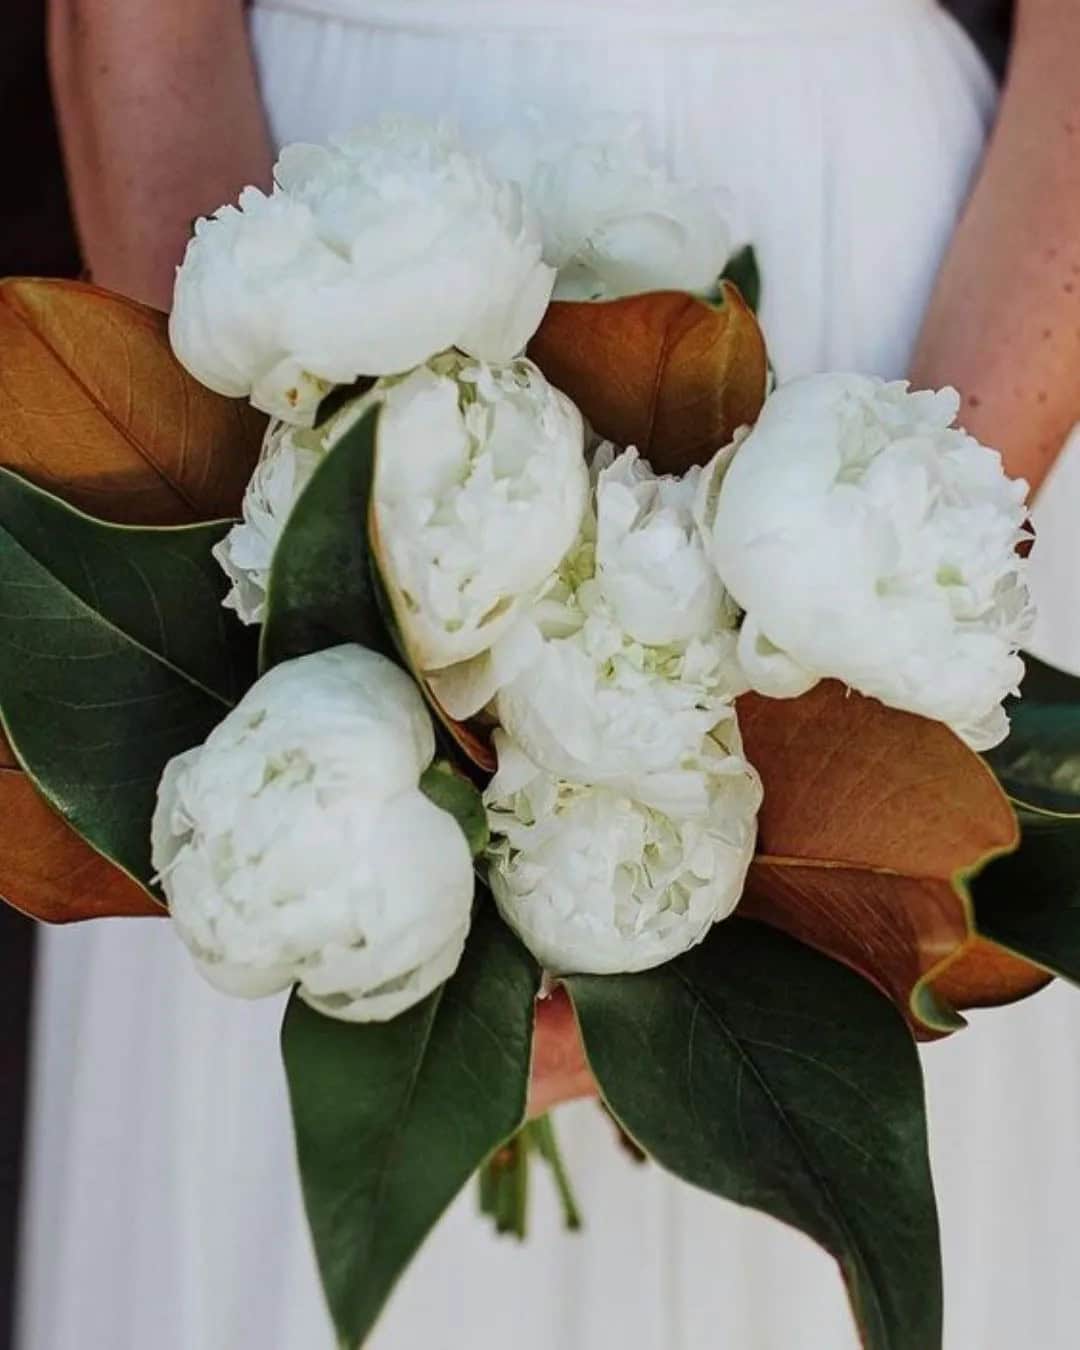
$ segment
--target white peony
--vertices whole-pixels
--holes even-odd
[[[349,401],[314,430],[273,422],[242,504],[242,519],[213,551],[233,584],[225,603],[247,623],[261,622],[274,552],[293,507],[320,461],[365,411],[382,404],[375,511],[381,567],[412,652],[424,671],[441,671],[452,665],[447,688],[470,690],[488,676],[465,662],[499,643],[501,652],[512,651],[511,632],[521,611],[550,576],[576,536],[588,493],[583,424],[574,406],[525,359],[494,368],[449,352],[402,379],[384,378],[368,393]],[[466,710],[469,716],[487,701],[488,694]]]
[[[331,386],[370,376],[404,372],[454,345],[480,359],[504,363],[519,354],[539,324],[550,298],[554,272],[542,263],[540,232],[514,185],[500,182],[447,131],[385,121],[326,146],[296,145],[284,148],[275,170],[276,187],[270,196],[248,187],[238,202],[199,222],[177,276],[170,335],[176,356],[195,377],[222,395],[250,396],[255,405],[288,421],[311,426],[319,402]]]
[[[596,582],[614,617],[634,642],[656,646],[706,641],[719,632],[733,629],[738,615],[711,565],[693,515],[701,470],[693,466],[681,477],[657,476],[633,448],[616,455],[608,444],[598,451],[593,465],[596,476]]]
[[[717,492],[702,484],[700,514],[708,529],[712,562],[746,615],[738,649],[749,684],[763,693],[779,697],[799,695],[822,678],[834,677],[883,702],[948,724],[975,749],[987,749],[1005,737],[1008,725],[1001,703],[1023,677],[1018,649],[1030,630],[1033,614],[1018,544],[1024,537],[1026,483],[1005,477],[999,455],[952,425],[959,407],[955,391],[909,393],[905,384],[856,375],[832,374],[798,379],[770,397],[756,426],[740,447]]]
[[[232,584],[224,605],[234,610],[244,624],[263,622],[267,588],[275,549],[294,505],[326,452],[329,442],[317,434],[276,420],[268,428],[258,464],[245,492],[242,508],[243,519],[212,550]]]
[[[489,366],[449,353],[385,389],[374,509],[381,570],[412,655],[423,672],[440,671],[479,656],[509,637],[523,612],[574,542],[589,494],[582,418],[570,400],[549,385],[535,365],[523,359],[504,366]],[[476,711],[486,699],[480,701],[456,714]]]
[[[727,199],[724,193],[677,181],[650,160],[640,120],[612,116],[599,119],[583,133],[576,127],[553,133],[549,120],[533,119],[530,125],[497,140],[491,160],[506,177],[519,182],[542,224],[545,260],[559,271],[554,294],[558,299],[595,300],[666,289],[705,293],[714,287],[730,253],[731,237],[726,218]]]
[[[638,777],[672,770],[728,712],[733,698],[744,689],[736,657],[738,612],[713,574],[691,510],[700,471],[691,470],[683,480],[656,477],[632,449],[613,459],[609,446],[598,454],[594,505],[576,545],[531,614],[535,636],[516,673],[498,691],[494,704],[499,722],[539,767],[568,781],[615,786],[631,792]]]
[[[697,779],[698,791],[673,814],[611,788],[576,785],[539,771],[503,731],[495,732],[500,767],[486,794],[493,837],[487,879],[503,916],[546,969],[556,973],[615,973],[650,968],[674,958],[704,938],[712,924],[730,914],[739,901],[754,848],[761,791],[759,779],[743,758],[733,715],[685,762],[684,773]]]
[[[343,646],[283,664],[259,680],[202,745],[171,760],[162,778],[153,825],[153,855],[177,930],[209,981],[226,992],[248,997],[262,997],[297,984],[304,1000],[324,1014],[350,1021],[387,1020],[424,997],[456,969],[470,921],[473,881],[470,851],[458,823],[421,793],[417,782],[434,755],[433,729],[419,692],[407,675],[383,657],[356,646]]]

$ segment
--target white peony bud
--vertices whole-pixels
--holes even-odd
[[[727,713],[732,699],[744,689],[736,657],[738,613],[712,573],[691,509],[699,472],[692,470],[684,480],[657,478],[632,449],[613,459],[609,446],[598,453],[594,510],[587,518],[576,548],[565,559],[555,580],[531,612],[537,640],[519,663],[520,670],[498,690],[495,703],[498,720],[532,760],[547,772],[570,781],[615,786],[632,793],[637,777],[671,770]]]
[[[739,656],[751,686],[779,698],[803,693],[821,678],[833,677],[889,705],[943,721],[975,749],[987,749],[1005,737],[1008,724],[1001,703],[1023,677],[1018,649],[1030,631],[1033,613],[1018,544],[1024,537],[1026,483],[1005,477],[999,455],[954,426],[959,399],[954,391],[909,393],[905,384],[856,375],[831,374],[796,380],[770,397],[757,424],[738,450],[719,487],[701,507],[714,565],[746,615],[740,637]]]
[[[599,119],[583,133],[575,127],[553,135],[549,119],[534,119],[526,129],[506,134],[495,143],[491,158],[503,175],[522,184],[527,202],[536,210],[542,224],[545,260],[558,270],[555,298],[578,300],[609,299],[661,289],[707,292],[714,287],[730,252],[731,238],[726,218],[727,194],[679,182],[650,161],[640,120],[612,117]]]
[[[320,400],[331,386],[366,376],[401,373],[454,345],[482,360],[507,362],[521,351],[539,324],[549,301],[554,273],[542,262],[539,230],[514,185],[499,182],[445,130],[385,122],[327,146],[286,146],[275,169],[276,187],[269,198],[252,187],[241,194],[239,209],[228,206],[198,224],[177,277],[170,335],[176,356],[195,377],[225,396],[250,396],[255,405],[287,421],[310,426]]]
[[[522,359],[502,367],[487,366],[449,353],[386,388],[375,491],[375,515],[380,566],[411,653],[422,671],[439,671],[485,653],[508,634],[574,542],[589,494],[582,418],[570,400],[549,385],[534,364]]]
[[[572,784],[539,771],[502,730],[495,733],[500,768],[486,795],[493,838],[489,854],[488,881],[503,916],[546,969],[556,973],[614,973],[646,969],[667,962],[703,939],[713,923],[729,915],[738,903],[754,848],[761,789],[757,776],[744,759],[733,714],[683,765],[682,772],[697,784],[673,812],[613,789]]]
[[[297,984],[304,1001],[327,1015],[350,1021],[387,1020],[424,997],[456,969],[470,921],[473,881],[470,851],[457,821],[422,795],[417,782],[434,755],[434,734],[420,694],[408,676],[385,658],[356,646],[342,646],[280,665],[259,680],[202,745],[171,760],[162,778],[153,825],[153,855],[176,928],[209,981],[228,993],[259,998]]]

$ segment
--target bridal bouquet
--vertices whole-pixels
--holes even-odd
[[[474,1172],[499,1227],[519,1232],[529,1152],[553,1162],[571,1222],[577,1218],[547,1120],[525,1121],[537,997],[569,999],[605,1107],[643,1153],[692,1183],[800,1227],[838,1259],[865,1344],[878,1350],[930,1350],[941,1342],[940,1256],[916,1044],[962,1027],[961,1008],[1010,1002],[1080,968],[1080,682],[1046,666],[1018,655],[1031,626],[1024,485],[1006,478],[999,457],[956,426],[958,398],[859,375],[823,374],[772,387],[751,251],[732,252],[721,200],[659,172],[625,129],[559,142],[536,127],[476,156],[447,132],[387,123],[327,147],[287,147],[270,196],[251,189],[197,228],[178,276],[172,319],[70,282],[7,281],[0,292],[0,799],[0,894],[43,920],[166,913],[205,977],[224,992],[253,998],[293,990],[282,1034],[303,1187],[324,1285],[343,1348],[364,1342],[397,1278],[441,1212]]]

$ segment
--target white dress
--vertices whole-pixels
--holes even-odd
[[[388,111],[457,119],[466,132],[491,132],[531,107],[565,114],[614,111],[641,117],[651,147],[680,174],[731,189],[739,233],[757,244],[765,278],[764,321],[781,376],[829,366],[902,375],[933,278],[981,150],[995,99],[990,79],[966,37],[928,0],[289,0],[258,4],[252,19],[257,59],[276,140],[320,139]],[[199,980],[163,922],[113,923],[47,934],[42,950],[22,1292],[21,1350],[329,1350],[332,1342],[301,1217],[277,1043],[278,1004],[247,1005],[219,997]],[[563,1236],[543,1177],[528,1248],[492,1238],[464,1195],[426,1246],[374,1335],[375,1350],[607,1350],[845,1350],[856,1342],[832,1263],[799,1234],[628,1162],[591,1104],[563,1109],[558,1123],[588,1221],[584,1236]],[[945,1239],[949,1350],[1063,1350],[1076,1344],[1080,1302],[1073,1236],[1080,1197],[1080,994],[1058,987],[1019,1008],[977,1016],[971,1030],[925,1052]],[[1080,485],[1071,462],[1045,500],[1039,576],[1047,618],[1042,650],[1080,668],[1080,649],[1066,645],[1076,552],[1066,506]]]

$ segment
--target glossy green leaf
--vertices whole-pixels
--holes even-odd
[[[718,926],[701,946],[666,966],[639,974],[614,977],[575,976],[567,982],[580,1022],[588,1058],[609,1107],[627,1133],[664,1167],[697,1186],[793,1224],[831,1252],[840,1263],[865,1346],[875,1350],[933,1350],[940,1346],[942,1309],[939,1237],[927,1152],[923,1088],[916,1048],[898,1010],[872,986],[844,967],[764,925],[734,918]]]
[[[1015,854],[995,860],[976,881],[973,892],[978,930],[991,940],[1063,977],[1080,984],[1080,678],[1026,655],[1027,670],[1020,697],[1009,702],[1011,726],[1008,739],[985,756],[1016,806],[1021,826],[1021,845]]]
[[[149,828],[160,773],[170,757],[204,740],[254,678],[254,649],[250,638],[221,605],[227,582],[209,552],[228,528],[228,522],[164,529],[110,525],[92,519],[7,471],[0,470],[0,720],[21,762],[47,800],[92,846],[146,886],[150,883]]]
[[[354,1025],[324,1018],[294,997],[286,1018],[283,1041],[304,1194],[324,1287],[342,1348],[353,1350],[364,1342],[397,1280],[438,1218],[479,1166],[520,1127],[525,1115],[538,967],[488,905],[478,910],[462,962],[454,977],[422,1002],[390,1022]],[[486,1292],[479,1286],[475,1296],[481,1310]]]
[[[755,248],[751,244],[747,244],[732,255],[724,268],[721,279],[731,281],[739,290],[750,309],[756,314],[759,312],[761,297],[761,274]]]
[[[326,454],[294,506],[275,551],[268,588],[260,656],[263,670],[279,662],[350,641],[391,655],[392,649],[374,592],[367,525],[377,441],[378,409],[373,409],[358,419]],[[319,429],[306,434],[318,439]]]
[[[1052,972],[1080,984],[1080,816],[1053,813],[1030,807],[1018,806],[1022,835],[1018,852],[995,860],[975,882],[973,888],[977,928],[982,935]]]
[[[482,734],[449,718],[412,662],[378,571],[372,534],[371,492],[376,468],[379,411],[375,407],[356,421],[326,454],[293,509],[276,548],[269,582],[260,656],[263,671],[282,661],[345,642],[355,642],[394,658],[411,672],[437,719],[447,749],[487,772],[495,771],[494,754]],[[316,438],[326,433],[318,428],[309,434]]]
[[[1010,797],[1046,811],[1080,812],[1080,678],[1026,654],[1026,674],[1021,687],[1021,698],[1009,700],[1010,733],[1005,741],[985,756]]]
[[[475,786],[456,772],[446,761],[436,761],[421,777],[420,788],[434,804],[452,815],[462,829],[474,858],[481,854],[489,842],[490,832],[482,796]]]

